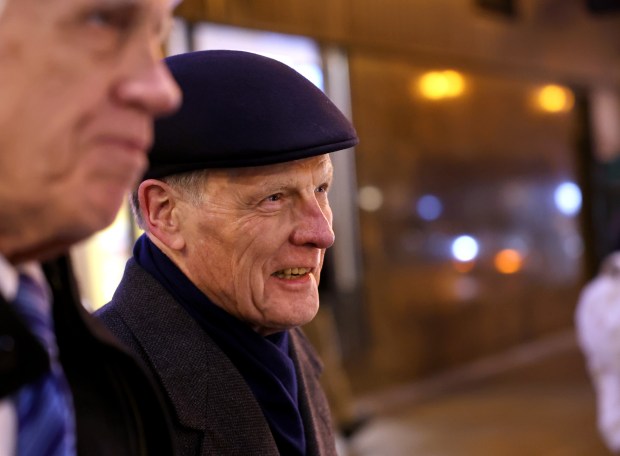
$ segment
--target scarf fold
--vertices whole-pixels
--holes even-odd
[[[277,333],[264,337],[254,331],[245,323],[232,316],[215,304],[190,281],[182,272],[146,235],[142,235],[137,241],[134,247],[134,257],[138,264],[153,276],[209,335],[229,358],[244,378],[257,400],[269,425],[280,453],[284,455],[306,455],[306,446],[303,421],[299,410],[297,377],[293,361],[289,354],[289,335],[287,331]]]

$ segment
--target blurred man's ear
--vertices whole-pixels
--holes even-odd
[[[145,231],[157,239],[166,247],[172,250],[182,250],[185,246],[185,241],[180,230],[179,217],[179,209],[178,204],[180,195],[177,191],[164,182],[154,179],[147,179],[141,183],[138,189],[139,209],[142,215]]]

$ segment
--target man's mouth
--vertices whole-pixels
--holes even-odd
[[[287,280],[296,279],[304,276],[310,273],[312,269],[303,267],[296,267],[294,268],[289,268],[274,272],[272,275],[278,278]]]

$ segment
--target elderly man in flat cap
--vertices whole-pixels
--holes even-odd
[[[137,242],[120,285],[111,302],[98,313],[103,322],[145,362],[159,382],[172,412],[181,455],[336,455],[328,404],[318,382],[321,364],[299,327],[313,319],[319,307],[318,284],[325,250],[333,244],[332,215],[328,200],[333,168],[328,153],[354,146],[358,141],[352,125],[321,91],[288,66],[258,55],[236,51],[201,51],[167,58],[167,63],[185,95],[180,113],[156,122],[156,137],[149,170],[135,194],[134,203],[139,222],[146,232]]]
[[[67,248],[111,223],[129,191],[134,187],[146,169],[154,116],[170,113],[180,104],[180,93],[160,56],[162,33],[172,16],[170,0],[0,0],[0,456],[144,455],[170,455],[173,451],[170,427],[156,389],[141,365],[82,307],[67,256]]]

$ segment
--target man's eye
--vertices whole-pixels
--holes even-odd
[[[113,9],[102,9],[93,11],[87,15],[86,19],[89,24],[100,28],[111,28],[123,32],[128,30],[133,25],[135,18],[132,10],[128,8],[117,8]]]
[[[278,193],[279,194],[274,194],[267,197],[266,200],[270,202],[276,202],[282,199],[282,195]]]
[[[316,192],[319,193],[326,193],[328,189],[328,185],[326,184],[320,185],[322,186],[317,187]]]
[[[95,7],[84,13],[82,20],[82,24],[85,28],[86,33],[83,37],[84,42],[96,49],[103,51],[114,51],[125,42],[130,35],[138,26],[140,16],[139,11],[134,4],[123,4],[110,7]]]

